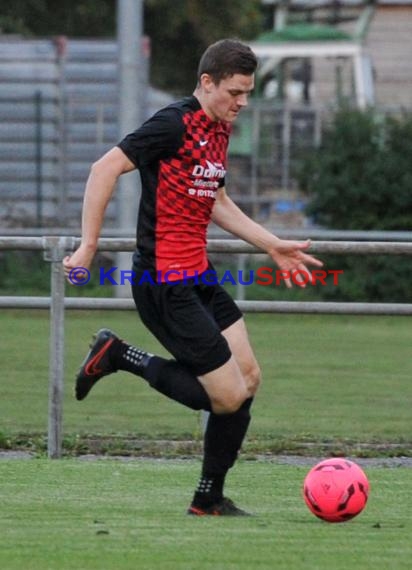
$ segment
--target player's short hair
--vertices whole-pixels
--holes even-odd
[[[197,77],[198,82],[200,82],[201,75],[206,73],[210,76],[215,84],[218,85],[222,79],[233,76],[234,74],[251,75],[255,72],[258,62],[256,57],[251,48],[240,41],[235,39],[222,39],[210,45],[203,54],[199,63]]]

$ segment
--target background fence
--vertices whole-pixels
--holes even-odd
[[[127,299],[65,298],[65,280],[62,262],[65,255],[73,250],[80,242],[79,238],[68,236],[47,236],[43,237],[0,237],[0,250],[32,250],[43,251],[45,261],[51,263],[50,297],[0,296],[0,308],[50,309],[49,382],[48,454],[50,458],[60,458],[62,451],[62,429],[64,366],[64,331],[65,309],[92,309],[129,310],[134,309],[133,300]],[[380,303],[349,303],[262,301],[238,301],[239,306],[244,312],[298,313],[376,315],[412,315],[412,304]],[[406,242],[314,241],[310,251],[317,254],[332,253],[336,254],[373,255],[383,254],[407,256],[412,256],[412,243]],[[261,251],[242,241],[217,239],[208,241],[208,253],[245,254],[261,253]],[[99,251],[123,252],[135,250],[135,243],[134,239],[119,238],[102,238],[99,242]]]

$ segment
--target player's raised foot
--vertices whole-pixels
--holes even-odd
[[[117,370],[110,361],[109,352],[110,347],[115,340],[119,340],[117,336],[111,331],[107,329],[101,329],[93,336],[93,340],[90,346],[90,350],[84,360],[76,377],[75,393],[77,400],[83,400],[87,395],[91,389],[101,378],[114,372]]]
[[[245,511],[239,508],[235,505],[231,499],[227,498],[223,498],[222,500],[208,507],[199,507],[192,505],[188,508],[187,514],[191,515],[200,516],[252,516],[252,514]]]

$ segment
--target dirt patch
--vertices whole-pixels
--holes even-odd
[[[412,468],[412,457],[388,457],[364,458],[345,456],[348,459],[357,463],[362,467],[378,467],[387,468],[408,467]],[[261,459],[277,463],[291,465],[310,467],[314,465],[326,457],[307,457],[292,455],[279,455],[277,456],[268,457],[268,456],[259,457],[256,459]]]
[[[0,451],[0,460],[3,459],[31,459],[35,456],[32,453],[23,451],[16,451],[10,450],[12,451]]]
[[[361,458],[348,456],[347,459],[354,461],[362,467],[394,468],[405,467],[412,468],[412,457],[391,457]],[[326,457],[314,456],[282,455],[264,455],[258,455],[252,460],[288,465],[305,467],[309,468]],[[185,461],[189,459],[193,459],[193,456],[182,457],[164,458],[145,456],[99,455],[101,454],[85,454],[77,457],[79,461],[115,460],[124,462],[145,461],[157,461],[166,462],[171,460],[176,461]],[[33,453],[21,451],[0,451],[0,459],[13,460],[11,459],[25,460],[32,459],[37,456]]]

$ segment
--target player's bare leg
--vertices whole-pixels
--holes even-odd
[[[250,417],[250,408],[260,381],[260,370],[249,341],[244,321],[241,319],[223,331],[232,352],[232,358],[223,366],[209,374],[202,376],[200,380],[207,392],[212,403],[212,411],[208,419],[204,442],[204,457],[201,477],[188,513],[193,515],[242,516],[248,514],[223,495],[223,489],[227,472],[233,466],[248,428]]]
[[[249,396],[254,396],[258,390],[261,380],[261,371],[250,343],[245,323],[243,317],[222,332],[228,342],[231,352],[237,363],[246,384]]]

